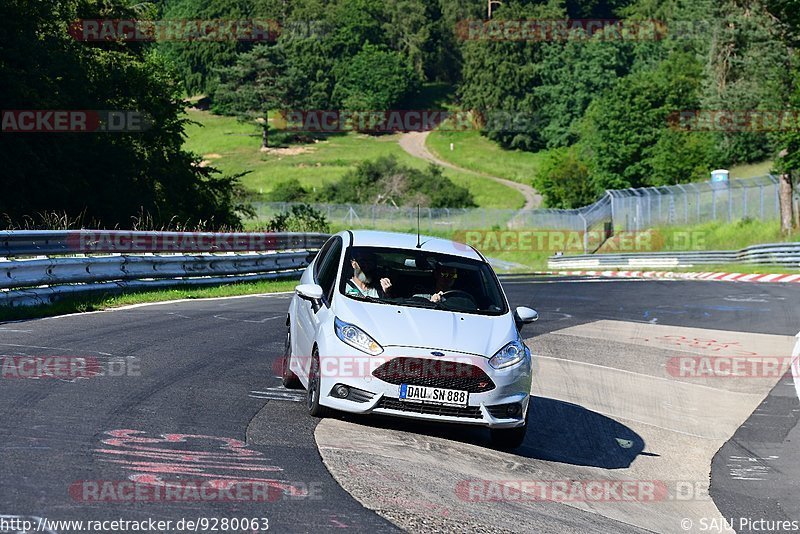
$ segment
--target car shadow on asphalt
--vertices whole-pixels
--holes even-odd
[[[531,401],[527,434],[522,445],[517,449],[503,451],[521,457],[576,465],[614,469],[627,468],[644,450],[645,443],[641,436],[625,425],[613,419],[575,404],[544,397],[531,396]],[[491,448],[488,430],[478,427],[443,424],[392,417],[342,414],[344,420],[357,424],[434,437]]]
[[[613,419],[575,404],[544,397],[531,396],[531,403],[527,433],[523,445],[513,452],[524,457],[584,466],[612,469],[627,468],[644,449],[645,444],[643,439],[629,427]]]

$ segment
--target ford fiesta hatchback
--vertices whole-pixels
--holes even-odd
[[[535,310],[522,307],[512,310],[493,270],[484,257],[470,246],[443,239],[375,231],[345,231],[330,237],[305,271],[288,308],[286,346],[282,369],[284,386],[292,388],[306,387],[308,412],[321,418],[333,410],[363,414],[374,414],[489,427],[494,444],[508,448],[520,446],[525,436],[531,384],[531,353],[519,334],[523,325],[538,319]]]

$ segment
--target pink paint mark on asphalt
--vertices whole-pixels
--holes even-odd
[[[128,476],[131,481],[164,485],[161,475],[166,474],[179,476],[184,475],[207,478],[221,483],[240,482],[244,483],[261,482],[282,490],[286,496],[298,497],[307,496],[307,490],[285,481],[249,476],[251,474],[284,471],[281,467],[268,464],[269,460],[260,452],[248,448],[245,442],[231,438],[196,434],[181,434],[177,433],[163,434],[157,437],[148,437],[145,432],[129,429],[118,429],[105,432],[110,437],[100,441],[107,447],[94,449],[101,457],[101,461],[117,464],[134,473]]]

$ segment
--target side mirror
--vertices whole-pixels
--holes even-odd
[[[521,330],[524,325],[537,321],[539,317],[537,312],[531,308],[525,307],[517,307],[514,312],[514,319],[518,330]]]
[[[315,314],[320,309],[323,290],[318,284],[302,284],[295,287],[295,293],[302,299],[310,301]]]

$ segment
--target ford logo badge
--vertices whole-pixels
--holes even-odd
[[[444,353],[437,351],[433,351],[430,353],[434,356],[440,357],[444,357],[445,355]]]

